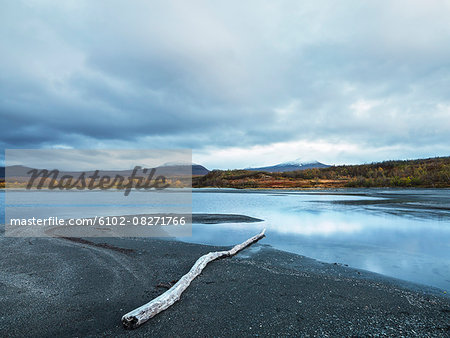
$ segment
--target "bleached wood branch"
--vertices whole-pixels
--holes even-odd
[[[137,328],[148,320],[166,309],[179,300],[181,295],[195,278],[199,275],[208,263],[219,258],[232,256],[234,255],[248,246],[256,242],[265,236],[265,229],[260,233],[252,237],[244,242],[235,246],[231,250],[212,252],[202,256],[197,260],[188,273],[183,276],[179,281],[168,290],[148,303],[126,314],[122,318],[123,326],[128,329]]]

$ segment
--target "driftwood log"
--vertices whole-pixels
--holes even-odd
[[[197,260],[188,273],[183,276],[179,281],[168,290],[153,300],[126,314],[122,318],[123,326],[128,329],[133,329],[138,327],[154,316],[163,311],[179,300],[181,295],[195,278],[199,275],[208,263],[219,258],[228,257],[234,255],[248,246],[256,242],[265,236],[265,229],[260,233],[252,237],[244,242],[235,246],[230,251],[223,251],[211,252],[202,256]]]

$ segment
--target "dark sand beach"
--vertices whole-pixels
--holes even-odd
[[[170,283],[184,275],[201,255],[223,248],[177,242],[172,240],[121,238],[73,239],[49,238],[6,238],[2,236],[0,240],[2,251],[0,262],[0,331],[2,336],[17,337],[46,336],[252,336],[315,336],[389,335],[394,336],[447,336],[450,329],[450,298],[441,290],[409,283],[337,264],[324,263],[305,257],[275,250],[264,244],[264,239],[236,256],[211,262],[182,296],[180,301],[136,330],[126,332],[120,323],[122,315],[160,295]]]

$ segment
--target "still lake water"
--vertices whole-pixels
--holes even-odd
[[[308,191],[254,191],[223,189],[194,189],[192,196],[192,209],[194,213],[241,214],[265,220],[257,223],[193,224],[192,236],[178,239],[187,242],[216,245],[235,245],[265,228],[267,236],[261,243],[268,244],[278,249],[303,255],[330,263],[336,262],[406,280],[450,290],[450,189],[367,189]],[[90,191],[76,192],[87,202],[74,213],[73,208],[66,208],[71,201],[66,192],[51,192],[39,191],[31,195],[51,194],[55,208],[54,215],[62,217],[88,217],[97,215],[117,215],[145,213],[152,207],[145,202],[145,192],[131,193],[127,200],[128,205],[112,203],[120,191]],[[0,220],[4,223],[4,209],[5,199],[3,191],[0,195]],[[88,205],[93,201],[97,201],[95,205]]]

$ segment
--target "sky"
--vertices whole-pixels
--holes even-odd
[[[408,159],[450,155],[450,1],[427,0],[351,1],[264,1],[170,1],[12,1],[0,0],[0,104],[1,124],[0,147],[4,149],[192,149],[193,161],[209,168],[241,168],[274,164],[299,158],[304,161],[316,160],[329,164],[357,164],[393,159]]]

